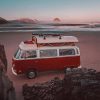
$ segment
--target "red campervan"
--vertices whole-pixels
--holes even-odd
[[[72,36],[61,36],[55,35],[57,36],[49,35],[34,35],[33,37],[32,35],[32,40],[30,41],[21,42],[17,51],[14,56],[12,60],[12,71],[15,75],[22,74],[26,74],[28,78],[35,78],[37,74],[37,72],[43,71],[56,70],[63,70],[67,68],[76,68],[80,66],[80,51],[78,47],[74,44],[79,41],[78,40],[76,37]]]

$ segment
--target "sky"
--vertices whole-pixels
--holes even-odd
[[[96,21],[100,21],[100,0],[0,0],[0,17],[2,17],[9,20],[17,19],[22,18],[28,18],[42,20],[52,20],[56,17],[57,17],[64,21],[71,22],[81,22]]]

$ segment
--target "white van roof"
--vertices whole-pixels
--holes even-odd
[[[70,42],[74,42],[74,43],[78,42],[78,39],[74,36],[60,36],[62,37],[58,36],[44,36],[46,37],[42,36],[35,36],[37,39],[37,43],[57,43]],[[60,37],[60,38],[59,39],[59,37]],[[44,40],[44,38],[45,38],[45,39]]]
[[[19,45],[19,48],[23,50],[33,50],[37,49],[37,45],[35,44],[27,44],[23,42],[22,41]]]
[[[52,43],[50,44],[55,43],[59,43],[57,44],[62,43],[73,43],[78,42],[78,39],[74,36],[44,36],[46,37],[42,36],[37,35],[33,36],[36,38],[36,42],[35,42],[31,40],[31,43],[21,42],[19,46],[20,49],[27,50],[34,50],[42,48],[48,48],[46,47],[54,48],[49,46],[51,45],[44,46],[40,47],[42,46],[38,46],[38,44],[48,44]],[[61,47],[63,46],[62,44]],[[69,46],[70,46],[70,45],[69,44]],[[55,46],[54,45],[54,47],[55,47]]]
[[[26,44],[23,42],[21,42],[19,46],[20,49],[23,50],[36,50],[40,49],[38,50],[45,49],[52,49],[50,48],[54,49],[57,48],[55,49],[60,48],[77,48],[77,46],[62,46],[58,47],[60,46],[53,47],[55,46],[52,47],[48,46],[50,47],[46,46],[39,47],[38,48],[36,44]]]

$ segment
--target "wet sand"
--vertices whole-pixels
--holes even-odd
[[[21,100],[23,99],[22,94],[22,86],[24,83],[28,83],[30,85],[35,84],[33,83],[44,82],[48,80],[52,79],[57,76],[60,76],[58,77],[63,78],[64,75],[63,72],[48,72],[40,73],[38,77],[35,79],[30,80],[28,79],[24,76],[19,76],[17,77],[12,74],[11,69],[11,63],[12,57],[14,53],[18,47],[18,45],[21,41],[31,39],[31,34],[33,33],[21,32],[16,33],[8,32],[10,33],[6,32],[8,33],[0,33],[0,43],[5,45],[6,54],[8,61],[8,71],[7,73],[9,77],[13,82],[15,87],[16,87],[17,99],[17,100]],[[79,43],[77,44],[80,48],[81,54],[81,63],[82,67],[91,68],[93,68],[97,70],[98,71],[100,71],[100,32],[70,32],[66,34],[71,35],[78,37],[79,41]]]

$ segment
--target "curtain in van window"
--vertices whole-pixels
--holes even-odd
[[[62,56],[71,55],[75,55],[75,50],[73,49],[59,49],[59,55]]]

